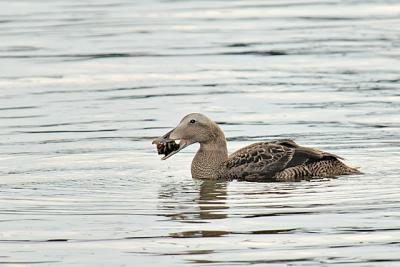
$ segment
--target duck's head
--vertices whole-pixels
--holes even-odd
[[[168,158],[177,153],[186,147],[192,144],[196,143],[205,144],[213,141],[221,137],[225,140],[224,134],[217,124],[206,116],[202,114],[198,113],[192,113],[185,116],[176,127],[161,137],[154,140],[153,143],[160,144],[165,144],[169,142],[179,140],[179,147],[174,151],[170,153],[162,158],[164,160]]]

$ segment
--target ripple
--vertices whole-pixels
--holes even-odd
[[[215,265],[398,265],[399,259],[399,138],[399,28],[398,3],[391,1],[283,1],[275,2],[229,1],[107,1],[99,3],[75,3],[68,1],[7,1],[2,4],[0,26],[0,57],[5,67],[0,74],[0,118],[1,122],[0,161],[0,263],[11,265],[70,265],[78,262],[83,266],[120,265],[131,261],[141,266],[153,266],[156,261],[162,266]],[[197,148],[195,144],[166,161],[161,161],[150,141],[178,124],[180,117],[189,112],[204,112],[217,121],[225,132],[230,152],[256,141],[291,138],[299,143],[344,156],[349,165],[361,167],[365,175],[289,183],[258,183],[192,180],[190,173],[190,163]]]

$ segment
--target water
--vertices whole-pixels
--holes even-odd
[[[164,266],[301,265],[398,266],[400,262],[400,174],[400,27],[400,3],[396,1],[328,1],[116,1],[34,1],[22,0],[0,2],[0,251],[0,264],[47,266]],[[190,163],[196,149],[195,145],[165,161],[161,161],[150,141],[176,125],[184,114],[195,111],[203,112],[221,124],[228,138],[230,152],[252,142],[277,138],[292,138],[301,144],[316,147],[344,156],[350,166],[359,166],[367,174],[324,181],[289,183],[204,182],[190,179]]]

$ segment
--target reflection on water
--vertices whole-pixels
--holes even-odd
[[[274,1],[239,0],[225,1],[160,1],[156,0],[120,1],[44,1],[1,1],[0,21],[0,264],[13,265],[117,266],[129,263],[136,266],[239,265],[372,265],[399,266],[400,200],[398,167],[400,163],[400,101],[399,70],[400,2],[387,0],[378,1],[300,0]],[[150,141],[176,124],[183,115],[197,111],[205,113],[220,123],[227,136],[230,151],[260,140],[293,138],[300,144],[316,147],[345,157],[350,166],[360,166],[365,175],[330,180],[283,184],[263,183],[197,181],[190,178],[190,163],[197,147],[193,145],[166,161],[161,161]]]
[[[227,182],[203,181],[200,187],[199,193],[198,204],[200,210],[199,217],[204,220],[211,219],[222,219],[228,217],[225,210],[229,208],[226,204],[227,194]]]
[[[171,184],[162,185],[159,192],[160,204],[160,209],[164,211],[173,212],[165,215],[172,220],[181,222],[192,223],[200,223],[204,220],[222,219],[227,217],[226,209],[229,209],[226,204],[227,196],[227,186],[228,182],[224,181],[210,181],[194,180],[196,181],[182,182]]]

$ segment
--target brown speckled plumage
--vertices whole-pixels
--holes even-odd
[[[228,160],[225,162],[220,170],[220,177],[223,178],[251,181],[298,181],[306,178],[317,177],[334,177],[339,175],[352,174],[357,174],[361,173],[357,169],[349,167],[340,161],[340,157],[333,154],[324,152],[316,149],[299,146],[294,141],[286,139],[287,140],[279,140],[268,142],[261,142],[250,145],[241,149],[229,156]]]
[[[181,139],[181,143],[179,147],[173,146],[171,151],[158,145],[159,150],[166,151],[165,155],[172,155],[189,145],[196,142],[200,143],[200,148],[197,153],[192,162],[192,177],[203,179],[221,179],[230,180],[235,179],[239,180],[263,182],[268,181],[280,182],[297,181],[319,177],[334,177],[339,175],[358,174],[362,173],[356,169],[345,165],[339,156],[312,148],[300,146],[293,141],[289,139],[255,143],[240,149],[232,154],[228,156],[225,137],[222,131],[217,124],[203,115],[198,113],[192,113],[183,118],[179,125],[161,138],[158,138],[156,143],[167,144],[173,140]]]

